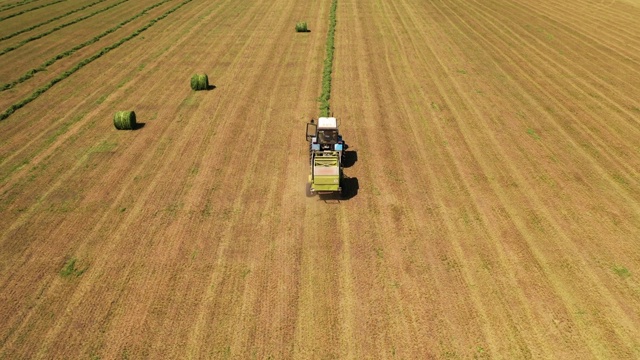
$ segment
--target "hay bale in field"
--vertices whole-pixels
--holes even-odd
[[[191,81],[191,88],[194,90],[206,90],[209,88],[208,77],[206,74],[196,74],[192,76]]]
[[[134,111],[117,111],[114,117],[114,126],[119,130],[134,130],[136,127],[136,116]]]
[[[307,32],[309,31],[306,22],[298,22],[296,25],[295,30],[296,28],[296,32]]]

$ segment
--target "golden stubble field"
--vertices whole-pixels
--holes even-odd
[[[0,38],[74,11],[69,15],[0,41],[0,51],[79,18],[98,12],[0,55],[0,86],[20,79],[25,73],[77,45],[99,38],[0,93],[1,112],[85,59],[114,44],[171,10],[146,30],[84,66],[0,122],[0,359],[98,358],[403,358],[466,359],[573,358],[630,359],[640,357],[640,43],[640,4],[633,1],[396,1],[338,0],[331,108],[358,162],[344,171],[360,185],[354,198],[337,203],[304,197],[308,153],[303,135],[305,121],[317,116],[330,1],[61,1],[10,1],[0,1],[0,18],[44,4],[52,5],[0,20]],[[117,110],[135,110],[142,128],[130,132],[114,130],[112,118]],[[216,89],[192,93],[188,81],[195,72],[205,72]],[[294,24],[306,20],[312,32],[295,34]],[[72,258],[76,260],[71,274],[61,272]],[[99,35],[124,21],[129,21],[106,35]]]

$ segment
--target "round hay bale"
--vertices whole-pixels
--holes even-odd
[[[136,116],[134,111],[117,111],[114,117],[114,126],[119,130],[131,130],[135,129],[136,125]]]
[[[295,26],[296,32],[308,32],[307,22],[299,22],[297,23],[296,24],[296,28]]]
[[[209,86],[208,80],[208,76],[205,74],[196,74],[192,76],[191,81],[191,88],[194,90],[207,90]]]

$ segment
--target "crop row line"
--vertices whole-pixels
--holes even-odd
[[[0,51],[0,56],[5,54],[18,48],[30,42],[41,38],[52,33],[91,17],[108,10],[119,5],[129,0],[122,0],[122,1],[115,3],[100,10],[98,10],[90,14],[83,17],[78,18],[70,22],[63,24],[43,33],[33,36],[15,45],[6,48]],[[99,0],[98,2],[91,4],[87,5],[85,8],[93,5],[106,0]],[[78,11],[83,9],[77,9]]]
[[[7,4],[0,6],[0,11],[4,11],[7,10],[23,5],[36,1],[39,1],[37,0],[23,0],[15,3],[9,4]]]
[[[45,71],[47,67],[61,59],[69,56],[81,49],[98,41],[102,38],[115,31],[132,21],[146,14],[150,10],[172,0],[163,0],[146,8],[134,16],[107,30],[91,39],[55,56],[51,58],[38,67],[29,70],[18,79],[8,83],[2,84],[0,87],[0,92],[10,89],[34,76],[39,72]],[[129,0],[122,0],[121,2],[111,5],[114,6]]]
[[[38,24],[32,26],[28,28],[24,29],[18,31],[0,38],[0,42],[6,40],[18,35],[35,29],[39,27],[50,23],[72,14],[93,6],[102,2],[106,1],[108,0],[99,0],[92,3],[70,11],[64,14],[50,19]],[[0,55],[4,54],[9,48],[4,49]],[[11,49],[12,50],[20,46],[17,46]]]
[[[329,102],[331,90],[331,81],[332,67],[334,55],[335,28],[337,22],[336,18],[337,0],[332,0],[330,11],[330,22],[327,36],[326,47],[326,57],[324,61],[324,64],[322,80],[322,92],[318,100],[320,103],[320,116],[323,117],[329,116],[330,112],[330,107]]]
[[[10,18],[21,15],[25,13],[43,8],[49,6],[68,0],[57,0],[50,3],[39,5],[35,7],[28,9],[15,13],[7,15],[3,17],[0,17],[0,21],[3,21]]]
[[[30,95],[26,98],[12,105],[0,115],[0,121],[4,120],[13,114],[17,110],[34,100],[59,82],[65,79],[85,66],[123,44],[136,37],[141,33],[145,31],[156,23],[182,7],[193,0],[186,0],[170,9],[161,15],[151,20],[144,26],[138,29],[129,35],[123,38],[115,43],[104,48],[92,56],[81,61],[73,67],[59,75],[43,86],[37,89]]]

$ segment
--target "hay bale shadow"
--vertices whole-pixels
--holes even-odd
[[[147,123],[138,123],[134,124],[134,125],[132,130],[138,130],[143,128],[146,124]]]
[[[211,85],[211,84],[207,86],[206,90],[209,91],[216,89],[216,86],[215,85]]]

